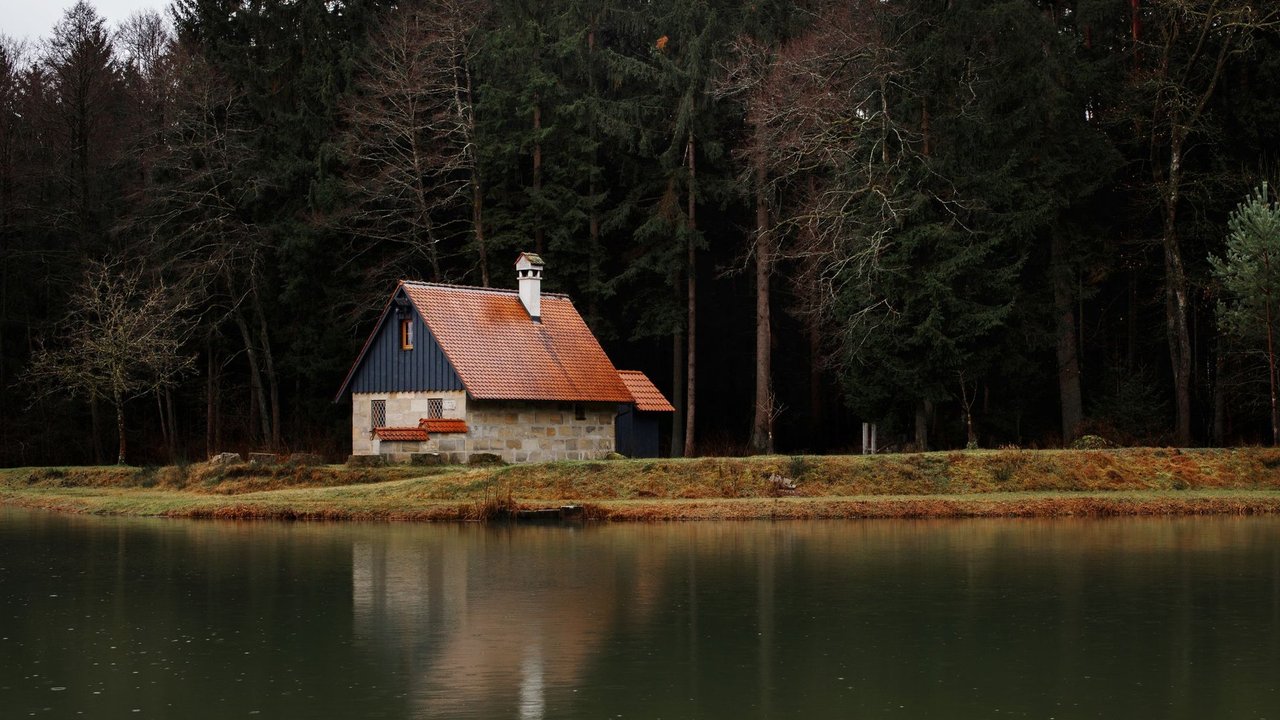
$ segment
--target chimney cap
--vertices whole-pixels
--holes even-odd
[[[545,266],[545,263],[539,255],[529,252],[523,252],[517,257],[516,264],[518,266],[523,262],[533,266]]]

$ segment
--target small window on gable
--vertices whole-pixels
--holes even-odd
[[[402,318],[399,323],[400,335],[400,346],[402,350],[413,350],[413,324],[411,318]]]
[[[371,425],[371,429],[375,429],[386,426],[386,400],[371,400],[371,407],[370,417]]]
[[[575,420],[586,420],[586,414],[585,405],[582,403],[575,403],[574,408]]]
[[[444,403],[442,398],[428,398],[428,418],[433,419],[438,419],[443,418]]]

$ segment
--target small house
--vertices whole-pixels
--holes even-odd
[[[617,450],[615,423],[621,406],[635,405],[636,400],[567,295],[541,292],[544,263],[539,256],[523,252],[516,261],[517,291],[410,281],[399,282],[340,388],[335,402],[350,394],[352,401],[352,455],[385,455],[406,460],[413,453],[437,453],[447,462],[462,463],[477,453],[494,454],[509,462],[601,458]],[[643,406],[657,407],[650,398]]]

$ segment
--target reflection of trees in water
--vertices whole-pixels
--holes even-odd
[[[1241,651],[1266,665],[1280,661],[1280,549],[1259,566],[1256,548],[1280,546],[1274,521],[1161,519],[1145,520],[901,521],[476,528],[396,528],[363,537],[353,545],[353,592],[356,640],[405,668],[412,710],[425,717],[559,716],[739,716],[870,715],[904,709],[931,716],[984,716],[1002,692],[1000,707],[1034,713],[1048,707],[1109,708],[1122,715],[1160,701],[1189,710],[1212,708],[1232,692],[1236,709],[1245,712],[1256,705],[1259,674],[1248,670],[1227,676],[1213,693],[1195,688],[1192,664],[1219,666]]]

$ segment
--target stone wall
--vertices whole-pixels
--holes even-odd
[[[577,419],[574,403],[519,401],[473,401],[469,407],[468,422],[469,432],[461,451],[498,454],[507,462],[535,462],[570,459],[598,459],[612,453],[615,447],[614,422],[616,403],[581,403],[584,419]]]
[[[436,398],[444,399],[443,417],[465,419],[468,400],[465,391],[434,391],[421,392],[352,393],[352,454],[361,455],[387,453],[404,453],[426,451],[416,448],[427,443],[382,442],[373,434],[371,424],[371,400],[386,400],[386,427],[417,427],[421,418],[427,418],[429,399]]]
[[[448,463],[465,463],[473,453],[492,453],[511,463],[602,458],[615,450],[614,420],[617,406],[613,403],[567,403],[524,401],[484,401],[462,398],[455,403],[455,411],[445,410],[445,417],[464,417],[468,426],[468,434],[434,434],[426,442],[385,442],[370,438],[370,399],[387,399],[387,426],[416,427],[419,419],[426,416],[426,398],[431,397],[454,397],[454,393],[425,393],[353,394],[353,454],[387,454],[394,460],[407,460],[409,453],[424,452],[439,453]],[[578,420],[576,409],[580,404],[583,418]]]

